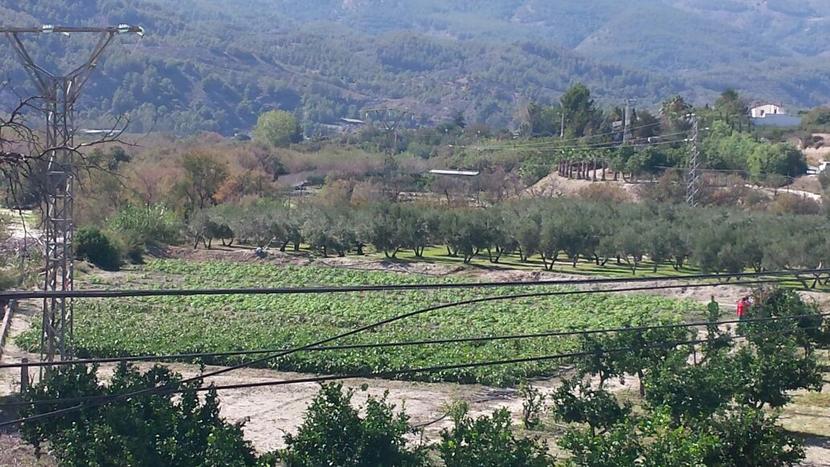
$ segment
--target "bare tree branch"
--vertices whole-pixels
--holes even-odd
[[[123,116],[116,118],[114,123],[101,137],[74,144],[67,144],[55,146],[44,146],[38,130],[26,119],[29,114],[41,115],[43,110],[37,105],[44,100],[36,96],[20,100],[10,112],[0,116],[0,178],[6,185],[7,197],[15,205],[11,207],[20,209],[24,202],[20,197],[25,191],[26,183],[34,187],[34,201],[39,204],[48,193],[45,178],[40,176],[51,156],[59,152],[68,153],[74,159],[70,170],[77,180],[82,180],[81,173],[90,174],[94,171],[101,171],[121,177],[112,170],[103,166],[87,155],[89,149],[100,145],[117,144],[134,148],[136,144],[125,141],[123,137],[129,124],[129,119]]]

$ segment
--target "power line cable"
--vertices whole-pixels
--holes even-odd
[[[669,141],[656,143],[652,143],[647,145],[631,145],[632,148],[653,147],[665,145],[670,145],[675,144],[681,142],[686,142],[686,140],[680,140],[676,141]],[[553,168],[553,163],[557,162],[559,161],[551,161],[547,163],[541,162],[528,163],[526,162],[522,163],[522,167],[549,167]],[[576,160],[572,162],[587,162],[587,160]],[[600,166],[592,170],[600,170],[603,168]],[[684,170],[682,169],[678,168],[678,170]]]
[[[275,349],[271,350],[257,350],[191,353],[164,355],[127,356],[91,359],[58,361],[50,362],[31,362],[24,365],[32,367],[57,366],[79,364],[106,363],[129,361],[173,360],[178,359],[247,355],[281,352],[288,349]],[[549,333],[508,336],[489,336],[454,339],[413,341],[394,343],[355,344],[337,346],[309,348],[305,351],[320,351],[343,350],[367,348],[375,348],[469,342],[493,340],[502,340],[585,333],[585,331],[568,332],[564,331],[554,331]],[[686,284],[678,286],[654,286],[629,289],[602,291],[574,291],[565,293],[577,293],[608,292],[632,290],[654,290],[678,288],[715,287],[725,285],[757,285],[778,282],[783,279],[773,280],[749,281],[730,283]],[[485,297],[479,301],[484,301],[510,299],[518,296]],[[593,333],[602,332],[612,332],[618,330],[637,330],[637,328],[621,328],[589,331]],[[24,364],[0,364],[0,369],[9,368],[20,368]],[[669,325],[667,326],[693,326],[706,324],[705,323],[693,324]],[[540,294],[544,296],[549,294]]]
[[[584,141],[587,139],[597,138],[617,135],[623,133],[619,131],[610,132],[588,135],[580,137],[565,138],[561,138],[553,136],[545,137],[539,137],[539,139],[544,139],[547,141],[539,141],[538,144],[557,142],[565,142],[570,143]],[[648,128],[660,125],[659,121],[654,123],[633,127],[629,130],[636,130]],[[524,140],[523,143],[533,144],[533,140]],[[460,145],[455,147],[461,147]]]
[[[618,288],[613,289],[541,292],[472,299],[427,307],[383,320],[343,333],[308,344],[253,360],[206,373],[182,380],[180,384],[187,384],[201,381],[207,378],[227,373],[254,365],[258,365],[274,359],[317,347],[391,323],[426,313],[443,309],[490,301],[564,295],[574,295],[598,293],[614,293],[636,291],[679,288],[689,288],[689,284],[684,285]],[[101,402],[97,402],[96,406],[111,402],[163,391],[164,387],[153,387],[122,394],[109,396]],[[39,419],[85,409],[82,405],[37,415]],[[775,282],[768,280],[763,281],[748,281],[744,283],[732,283],[740,285],[748,285]],[[19,423],[24,420],[14,420],[9,422],[0,423],[0,427]],[[700,284],[696,286],[712,286],[712,284]]]
[[[457,146],[461,148],[482,151],[496,151],[519,150],[525,149],[530,150],[542,150],[546,149],[555,150],[584,149],[619,149],[627,146],[622,146],[611,143],[596,143],[577,145],[564,146],[560,144],[552,143],[535,145],[521,144],[508,145],[499,147],[493,146]],[[646,147],[654,145],[669,144],[674,144],[682,142],[687,142],[687,139],[670,141],[661,141],[646,143],[642,143],[635,146],[640,147]],[[684,133],[676,133],[665,135],[665,137],[674,136],[681,136],[686,134]],[[628,147],[633,147],[636,145],[632,145]]]
[[[729,341],[748,338],[744,336],[724,335],[711,339],[702,339],[668,342],[642,346],[611,349],[598,348],[587,351],[561,353],[542,356],[452,364],[424,367],[357,373],[342,375],[331,375],[283,380],[223,385],[214,385],[182,389],[166,388],[159,388],[159,392],[153,395],[166,395],[193,392],[232,390],[306,383],[317,383],[359,378],[374,378],[393,377],[408,374],[435,372],[457,369],[475,368],[563,359],[638,351],[644,349],[650,349],[703,344],[703,343]],[[2,407],[101,401],[113,396],[106,395],[66,398],[50,400],[26,401],[0,405]],[[75,406],[47,413],[35,415],[14,421],[0,423],[0,428],[13,424],[31,422],[50,414],[65,413],[66,410],[81,410],[83,406]],[[759,332],[758,335],[780,334],[779,331]],[[801,330],[820,329],[818,326],[799,328]]]
[[[463,363],[416,368],[389,370],[374,372],[355,373],[343,375],[332,375],[284,380],[216,386],[205,386],[198,388],[180,389],[159,387],[155,395],[183,393],[190,390],[201,391],[206,391],[212,388],[219,390],[226,390],[316,382],[334,381],[333,380],[390,376],[422,372],[432,372],[466,368],[485,367],[505,364],[522,363],[564,358],[595,355],[610,352],[602,349],[596,349],[591,351],[587,351],[563,353],[537,357],[527,357],[515,359]],[[11,406],[89,402],[105,402],[118,396],[104,395],[106,396],[86,396],[48,400],[18,402],[6,405]],[[19,420],[0,423],[0,428],[18,423],[23,423],[44,417],[51,414],[58,415],[60,411],[73,409],[82,410],[80,405],[52,412],[36,415]],[[617,351],[627,350],[631,351],[643,348],[653,348],[676,345],[685,345],[710,341],[708,339],[670,343],[664,343],[658,346],[643,346],[636,348],[618,349]],[[183,380],[181,384],[186,384]]]
[[[195,389],[199,391],[208,391],[212,388],[218,391],[307,383],[316,383],[346,379],[395,377],[400,375],[409,374],[444,371],[456,369],[473,368],[526,363],[600,355],[638,351],[642,349],[650,349],[691,345],[695,345],[726,340],[746,339],[746,336],[720,336],[713,339],[701,339],[673,342],[655,345],[610,349],[598,349],[590,351],[563,353],[537,357],[529,357],[512,359],[454,364],[428,367],[381,371],[368,373],[358,373],[336,376],[336,375],[267,382],[209,386]]]
[[[525,140],[516,142],[514,141],[506,142],[502,144],[484,145],[476,146],[474,145],[456,146],[471,149],[497,149],[515,147],[553,146],[564,147],[581,147],[599,145],[603,145],[617,148],[626,146],[617,142],[604,141],[606,142],[586,142],[585,139],[590,137],[584,138],[578,138],[570,140],[564,140],[558,139],[534,141],[530,140]],[[688,131],[677,131],[679,132],[668,133],[654,137],[654,139],[661,139],[676,136],[684,136],[688,134]]]
[[[675,282],[687,280],[723,279],[734,278],[792,276],[830,273],[830,267],[820,269],[790,270],[725,274],[695,274],[664,277],[648,277],[572,279],[528,281],[434,283],[340,286],[285,287],[267,288],[174,289],[126,289],[58,291],[10,291],[0,292],[0,300],[48,299],[54,298],[122,298],[172,296],[252,295],[309,294],[393,291],[510,287],[593,285],[606,284],[654,282]]]
[[[538,333],[464,337],[440,339],[432,339],[392,342],[346,344],[342,345],[311,348],[305,351],[316,352],[406,347],[478,342],[531,339],[551,337],[562,337],[601,334],[620,332],[644,332],[654,330],[701,327],[706,326],[775,321],[797,320],[806,318],[829,317],[830,313],[823,314],[727,320],[712,322],[704,321],[646,326],[572,330],[555,330]],[[288,349],[261,349],[233,351],[185,353],[165,355],[149,355],[95,358],[71,360],[0,364],[0,369],[48,367],[128,362],[180,360],[264,354],[280,352]]]
[[[407,368],[374,372],[354,373],[343,375],[331,375],[253,383],[243,383],[217,386],[213,385],[187,389],[161,388],[159,392],[152,395],[175,394],[190,391],[206,391],[212,388],[217,390],[227,390],[317,382],[322,382],[346,379],[363,378],[393,377],[398,375],[425,372],[434,372],[455,369],[485,367],[507,364],[526,363],[556,359],[562,359],[581,356],[591,356],[606,353],[638,350],[645,348],[655,348],[694,344],[712,341],[715,339],[707,339],[666,343],[652,346],[631,347],[623,349],[610,350],[596,349],[591,351],[569,352],[536,357],[528,357],[505,360],[483,361],[415,368]],[[112,396],[87,396],[49,400],[30,401],[15,403],[8,405],[28,405],[74,403],[80,402],[101,401]],[[12,422],[0,423],[0,428],[6,426]],[[32,420],[22,420],[17,423],[24,423]],[[40,414],[28,418],[32,418],[48,414]]]

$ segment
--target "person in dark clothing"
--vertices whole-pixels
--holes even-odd
[[[714,296],[711,296],[711,300],[707,306],[708,318],[709,322],[717,322],[720,318],[720,310],[719,305],[716,300]]]

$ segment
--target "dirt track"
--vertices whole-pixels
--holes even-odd
[[[470,403],[472,412],[476,414],[490,413],[500,407],[507,407],[514,414],[521,413],[521,400],[514,389],[501,389],[475,385],[460,385],[444,383],[426,383],[363,379],[357,379],[346,382],[347,386],[355,389],[354,403],[362,404],[368,395],[381,398],[385,391],[389,391],[388,400],[399,408],[404,407],[414,425],[430,424],[424,428],[428,439],[435,438],[440,429],[450,425],[449,420],[441,420],[446,410],[453,402],[462,400]],[[240,421],[248,419],[246,426],[246,435],[261,452],[283,447],[283,432],[295,432],[299,425],[307,405],[320,388],[316,382],[290,385],[220,392],[223,413],[229,420]],[[246,370],[226,376],[220,376],[212,380],[219,384],[272,381],[302,378],[310,375],[262,370]],[[193,373],[193,367],[173,365],[175,369],[185,374]],[[365,392],[360,389],[364,384],[369,388]],[[552,383],[539,383],[551,387]]]

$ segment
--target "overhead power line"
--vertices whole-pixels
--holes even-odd
[[[162,388],[154,395],[166,395],[193,392],[232,390],[289,385],[293,384],[316,383],[361,378],[379,378],[454,370],[528,363],[638,351],[644,349],[667,348],[743,339],[747,336],[737,336],[725,335],[710,339],[699,339],[657,343],[649,345],[611,349],[593,349],[589,351],[578,351],[540,356],[488,361],[471,362],[423,367],[356,373],[341,375],[330,375],[272,381],[193,387],[184,389]],[[17,402],[0,405],[3,407],[94,402],[96,406],[114,396],[89,396]],[[51,414],[60,414],[83,409],[81,405],[71,407],[7,422],[0,423],[0,428],[7,426],[34,421],[45,418]],[[760,332],[759,335],[778,334],[779,330],[772,332]],[[799,328],[803,330],[818,329],[818,326]]]
[[[482,151],[499,150],[503,151],[508,150],[519,150],[523,149],[532,150],[542,150],[546,149],[555,150],[582,149],[618,149],[625,146],[609,142],[584,144],[563,145],[559,142],[551,141],[552,142],[525,143],[496,146],[456,146],[466,149],[472,149]],[[678,139],[680,140],[650,142],[633,145],[630,147],[647,147],[652,145],[665,144],[674,144],[682,142],[686,142],[686,139]],[[686,136],[687,132],[679,132],[661,136],[664,137]]]
[[[315,383],[348,379],[363,378],[375,378],[392,377],[401,375],[452,370],[537,362],[600,355],[638,351],[639,350],[702,344],[722,340],[732,340],[745,338],[745,336],[721,336],[720,338],[710,339],[701,339],[671,342],[662,344],[612,349],[599,349],[592,351],[583,351],[548,355],[544,356],[454,364],[428,367],[393,370],[365,373],[357,373],[346,375],[334,375],[277,381],[253,383],[245,383],[226,385],[216,385],[212,387],[217,391],[307,383]],[[210,386],[197,389],[199,391],[207,391],[212,388]]]
[[[687,280],[696,280],[755,277],[771,277],[809,275],[830,273],[830,268],[818,269],[793,270],[724,274],[696,274],[661,277],[646,276],[642,277],[574,279],[526,281],[431,283],[380,285],[333,286],[258,288],[181,289],[127,289],[105,290],[44,291],[10,291],[0,292],[0,300],[16,300],[54,298],[58,297],[73,298],[120,298],[143,297],[176,296],[250,295],[309,294],[421,290],[483,288],[508,287],[556,286],[591,285],[652,282],[677,282]]]
[[[457,369],[493,366],[569,358],[607,353],[636,350],[640,348],[653,348],[695,344],[709,341],[707,340],[687,341],[666,343],[656,346],[610,350],[599,349],[588,352],[584,351],[564,353],[542,356],[490,361],[474,362],[415,368],[358,373],[343,375],[330,375],[287,380],[283,380],[215,386],[204,386],[200,388],[181,389],[171,388],[157,388],[155,395],[184,393],[190,391],[206,391],[212,388],[219,390],[228,390],[248,388],[341,380],[345,379],[387,377],[405,374],[442,371]],[[117,396],[87,396],[46,400],[12,403],[5,406],[16,406],[49,404],[95,402],[92,407],[105,404]],[[83,406],[75,406],[12,421],[0,423],[0,428],[45,418],[53,414],[58,415],[76,410],[84,410]]]
[[[639,145],[641,144],[636,144],[628,146],[635,149],[639,149],[647,147],[655,147],[662,146],[671,145],[679,143],[686,143],[688,140],[678,140],[674,141],[665,141]],[[553,167],[553,161],[548,161],[547,163],[543,162],[539,162],[531,163],[524,162],[521,167]],[[583,162],[585,161],[576,160],[572,162]],[[609,149],[620,149],[617,147],[613,148],[606,148]],[[601,147],[600,147],[596,149],[606,149]],[[517,150],[522,148],[516,148]],[[581,149],[586,149],[584,148],[578,148]]]
[[[725,320],[713,322],[703,321],[645,326],[631,326],[608,328],[573,330],[555,330],[544,332],[506,335],[477,336],[390,342],[348,344],[310,348],[305,351],[318,352],[422,346],[513,340],[520,340],[553,337],[563,337],[630,332],[645,332],[655,330],[701,327],[714,325],[718,326],[731,324],[797,320],[808,318],[822,318],[830,316],[830,312],[824,314]],[[265,354],[280,352],[288,349],[259,349],[257,350],[248,350],[213,352],[201,352],[161,355],[126,356],[69,360],[65,361],[14,363],[0,364],[0,369],[6,369],[26,367],[48,367],[128,362],[181,360]]]
[[[434,311],[455,307],[490,301],[551,296],[590,294],[599,293],[615,293],[650,290],[714,286],[719,284],[676,285],[636,287],[596,290],[576,290],[530,293],[472,299],[432,306],[399,315],[360,327],[356,329],[288,350],[272,354],[250,361],[205,373],[181,381],[182,385],[202,381],[207,378],[224,374],[255,365],[263,364],[271,360],[325,345],[335,341],[349,337],[395,322]],[[108,403],[163,391],[164,387],[151,387],[122,394],[110,396],[105,400],[96,404],[96,406]],[[38,415],[39,419],[85,409],[83,405]],[[775,282],[775,280],[758,280],[734,283],[731,285],[754,285]],[[0,427],[21,422],[17,420],[0,425]]]
[[[606,134],[600,134],[565,140],[561,139],[550,139],[509,141],[499,144],[473,146],[465,145],[456,147],[478,148],[485,149],[489,148],[494,149],[506,148],[519,146],[524,147],[542,146],[581,147],[596,145],[603,145],[616,148],[625,146],[619,142],[607,141],[585,141],[589,139],[617,134],[615,133],[608,133]],[[665,138],[673,136],[687,135],[688,131],[677,131],[679,132],[668,133],[652,137],[655,139]],[[651,125],[634,128],[635,129],[645,128]]]
[[[551,136],[538,138],[543,141],[523,140],[519,144],[543,144],[543,145],[559,143],[566,143],[570,144],[592,139],[617,135],[623,132],[618,131],[611,131],[613,132],[600,133],[582,136],[583,137],[562,138]],[[629,130],[636,130],[659,126],[659,121],[654,123],[633,127]],[[492,147],[500,146],[495,144],[490,146]],[[509,146],[509,142],[502,145]],[[606,144],[614,144],[612,141]]]

